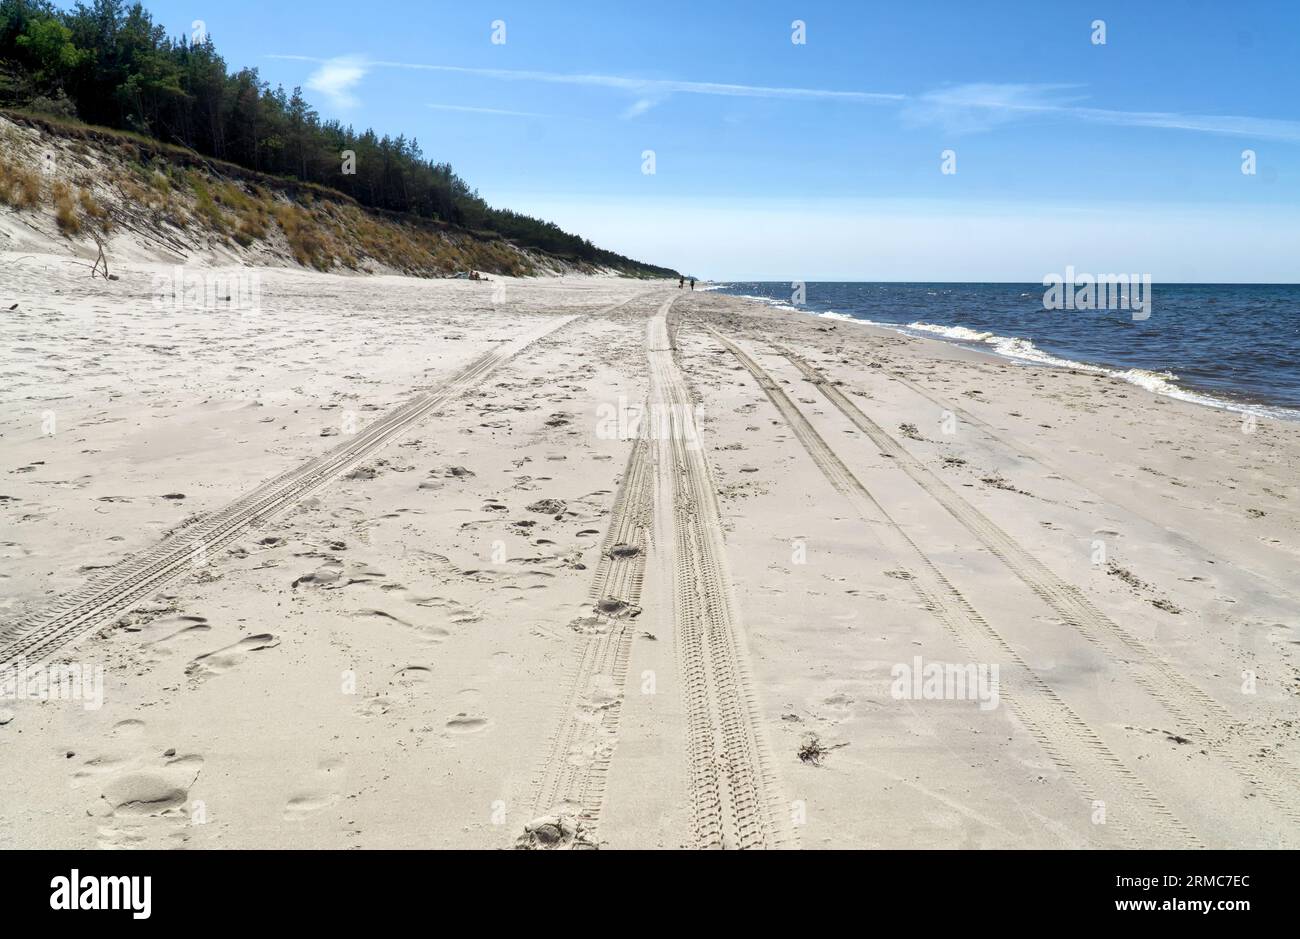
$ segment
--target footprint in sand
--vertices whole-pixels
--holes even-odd
[[[162,755],[142,752],[143,722],[131,720],[119,723],[114,729],[114,738],[123,737],[141,752],[123,757],[100,756],[86,761],[73,775],[73,786],[92,786],[97,797],[87,810],[87,815],[98,820],[97,841],[101,848],[138,847],[167,847],[188,840],[191,830],[188,808],[189,794],[204,765],[203,757],[192,754],[176,756],[173,749]]]
[[[403,668],[396,673],[395,680],[401,683],[425,682],[432,678],[432,669],[426,666],[412,665]]]
[[[345,760],[341,757],[329,757],[321,760],[306,784],[287,801],[283,815],[284,820],[292,822],[301,821],[310,815],[338,802],[341,797],[339,793],[345,769]]]
[[[161,769],[128,773],[111,779],[103,788],[101,797],[110,809],[114,817],[136,817],[175,814],[184,808],[188,800],[188,794],[203,765],[204,760],[196,755],[170,759]]]
[[[433,671],[429,667],[421,665],[409,665],[396,672],[385,693],[368,696],[356,707],[356,713],[363,718],[373,718],[383,716],[391,711],[404,710],[414,701],[426,693],[423,686],[433,678]]]
[[[426,623],[417,624],[380,609],[361,609],[352,614],[356,618],[377,620],[382,623],[399,625],[415,631],[423,638],[434,643],[441,642],[450,635],[448,630]]]
[[[483,618],[482,614],[452,599],[439,596],[431,596],[427,597],[412,595],[408,598],[413,605],[421,607],[441,609],[445,611],[447,620],[454,625],[467,625],[480,622]],[[435,630],[442,633],[446,631]]]
[[[389,696],[383,695],[376,695],[364,699],[355,709],[357,714],[364,719],[371,719],[383,716],[398,707],[398,702]]]
[[[140,739],[143,735],[145,728],[145,723],[137,719],[128,719],[117,722],[113,727],[111,733],[115,738],[128,739]]]
[[[453,734],[463,735],[477,733],[486,729],[490,722],[487,718],[474,716],[461,711],[446,722],[446,729]]]
[[[486,729],[491,721],[482,716],[479,704],[483,696],[481,690],[475,687],[463,687],[456,693],[457,703],[452,706],[462,708],[445,722],[445,727],[448,733],[458,735],[466,735],[478,733]]]
[[[386,578],[384,573],[368,564],[358,561],[350,561],[345,565],[341,560],[329,559],[314,571],[298,578],[292,582],[291,587],[295,589],[301,585],[317,586],[323,589],[341,589],[356,583],[367,583]]]
[[[843,692],[837,692],[825,698],[822,703],[826,710],[831,713],[827,719],[834,723],[842,722],[851,718],[855,701],[853,697]]]
[[[201,681],[222,674],[238,665],[250,653],[276,647],[280,640],[272,634],[259,634],[247,637],[230,646],[196,658],[186,667],[186,674],[196,680]]]
[[[212,628],[205,617],[194,615],[175,615],[162,617],[145,623],[136,623],[125,627],[125,631],[138,633],[141,646],[150,648],[164,654],[170,654],[173,650],[172,645],[186,638],[194,638],[210,632]]]
[[[294,796],[287,803],[283,815],[284,821],[301,821],[307,816],[312,814],[337,802],[339,798],[337,794],[331,794],[315,792],[308,792]]]
[[[337,584],[342,574],[343,566],[341,562],[332,560],[320,565],[317,569],[294,580],[290,587],[295,588],[301,585],[326,586]]]

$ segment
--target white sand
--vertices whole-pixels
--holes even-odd
[[[137,262],[109,283],[64,260],[0,254],[1,623],[11,625],[6,652],[91,581],[53,659],[105,668],[102,709],[71,701],[0,701],[0,847],[409,847],[610,846],[925,847],[1298,846],[1297,755],[1297,427],[1266,421],[1244,434],[1239,416],[1159,397],[1111,379],[1009,363],[935,342],[778,311],[719,295],[606,278],[476,283],[260,270],[261,312],[156,308],[152,267]],[[998,705],[892,696],[891,668],[921,662],[999,666]],[[223,512],[238,499],[341,446],[359,451],[267,512]],[[206,547],[163,577],[110,566],[185,541],[192,531]],[[670,435],[608,433],[621,402],[667,416]],[[365,436],[412,399],[429,408],[370,448]],[[798,364],[836,383],[823,392]],[[814,736],[825,753],[800,759]]]

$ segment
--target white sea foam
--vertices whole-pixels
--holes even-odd
[[[977,343],[991,346],[996,354],[1021,361],[1074,369],[1099,374],[1111,374],[1110,370],[1055,356],[1041,350],[1030,340],[1018,337],[1003,336],[987,331],[979,331],[959,326],[943,326],[919,322],[914,322],[902,327],[902,331],[916,331],[929,333],[965,343]]]
[[[764,303],[776,309],[791,312],[806,312],[784,301],[768,297],[749,295],[741,295],[741,299],[747,299],[753,301]]]
[[[991,332],[980,332],[959,326],[948,327],[918,322],[909,323],[907,328],[933,333],[948,338],[966,341],[985,341],[994,336]]]
[[[817,312],[796,308],[768,297],[746,296],[743,298],[765,303],[777,309],[808,313],[825,318],[888,329],[908,335],[926,333],[960,343],[988,346],[993,353],[1015,361],[1062,368],[1119,379],[1159,395],[1215,408],[1281,420],[1300,421],[1300,410],[1232,401],[1201,392],[1193,391],[1178,385],[1179,376],[1167,371],[1157,372],[1139,368],[1119,369],[1081,362],[1056,356],[1039,349],[1031,340],[958,326],[945,326],[914,321],[906,325],[879,322],[832,311]]]
[[[1153,372],[1148,370],[1135,368],[1119,372],[1114,375],[1156,394],[1165,394],[1176,397],[1188,393],[1173,383],[1177,380],[1177,375],[1167,372]]]
[[[984,342],[993,347],[996,353],[1005,357],[1030,362],[1098,374],[1111,374],[1109,369],[1052,355],[1038,348],[1031,340],[1015,337],[1006,337],[991,335]]]
[[[1107,371],[1113,376],[1157,394],[1188,402],[1244,414],[1248,414],[1280,420],[1300,421],[1300,410],[1289,408],[1230,401],[1205,393],[1191,390],[1176,384],[1177,376],[1167,372],[1153,372],[1141,369]]]
[[[1179,377],[1171,372],[1132,368],[1127,369],[1111,368],[1055,356],[1040,349],[1030,339],[1002,336],[989,332],[981,332],[958,326],[950,327],[914,322],[903,329],[931,333],[962,342],[979,343],[990,346],[996,354],[1018,361],[1063,368],[1120,379],[1156,394],[1184,401],[1231,411],[1287,420],[1300,420],[1300,413],[1292,409],[1230,401],[1201,392],[1192,391],[1177,384]]]

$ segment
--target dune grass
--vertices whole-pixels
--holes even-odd
[[[0,204],[8,205],[16,209],[31,209],[39,204],[41,193],[41,180],[38,174],[0,157]]]
[[[106,232],[116,229],[109,216],[119,214],[126,227],[172,229],[178,237],[201,236],[235,249],[287,252],[298,265],[319,271],[388,269],[414,276],[439,277],[473,269],[518,277],[537,273],[540,253],[534,255],[496,234],[470,231],[435,221],[366,209],[351,198],[331,190],[244,171],[125,132],[108,132],[74,122],[44,118],[27,122],[59,149],[80,159],[55,161],[58,166],[93,164],[93,170],[68,173],[47,183],[40,173],[25,169],[19,154],[33,147],[9,128],[4,157],[0,157],[0,202],[19,210],[52,209],[60,233],[73,239],[91,230]]]

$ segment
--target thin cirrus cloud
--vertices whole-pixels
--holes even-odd
[[[432,103],[428,103],[425,107],[436,110],[497,116],[508,116],[551,119],[555,116],[540,113],[481,107]]]
[[[1123,111],[1082,105],[1083,95],[1076,93],[1080,86],[1064,84],[987,84],[975,83],[937,89],[909,100],[902,111],[904,121],[914,126],[936,125],[955,133],[986,131],[1007,123],[1039,117],[1057,117],[1111,125],[1180,130],[1212,134],[1300,142],[1300,122],[1276,119],[1228,115],[1201,115],[1172,112]]]
[[[652,98],[640,98],[622,113],[622,117],[629,120],[639,116],[649,111],[659,103],[659,100]]]
[[[905,100],[905,95],[888,93],[747,85],[743,84],[640,78],[599,74],[576,74],[521,70],[494,69],[384,61],[370,62],[375,67],[455,73],[506,80],[612,88],[640,95],[639,104],[653,104],[655,100],[675,93],[731,97],[744,97],[801,100],[818,99],[827,100],[897,102]]]
[[[1005,124],[1039,118],[1061,118],[1120,126],[1178,130],[1221,135],[1300,142],[1300,122],[1259,117],[1117,110],[1086,106],[1078,85],[1062,84],[971,83],[940,88],[915,95],[893,93],[643,78],[589,73],[560,73],[372,60],[352,56],[330,59],[293,55],[273,55],[273,59],[316,63],[318,67],[306,85],[323,93],[334,103],[348,108],[357,102],[351,91],[370,69],[383,68],[461,74],[506,81],[607,88],[633,95],[633,101],[621,114],[626,120],[639,117],[673,94],[811,101],[833,101],[897,105],[906,126],[938,126],[951,133],[984,132]],[[496,113],[540,116],[502,110]]]
[[[360,65],[363,69],[386,68],[461,74],[503,80],[609,88],[623,91],[639,96],[629,111],[635,115],[649,110],[654,104],[672,94],[681,94],[797,100],[834,100],[868,102],[903,102],[907,97],[901,94],[788,87],[761,86],[740,84],[640,78],[599,74],[576,74],[521,70],[495,69],[375,60],[362,60],[355,57],[332,59],[293,55],[272,55],[272,59],[318,63],[323,71],[333,63],[344,63],[350,68]]]

